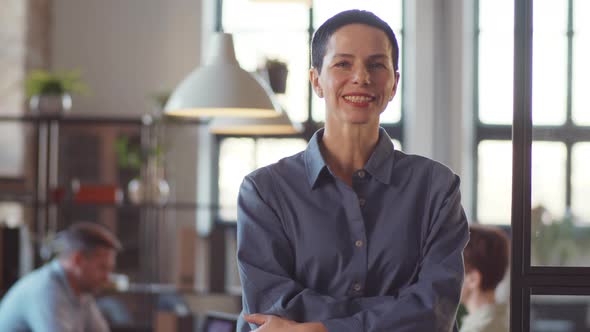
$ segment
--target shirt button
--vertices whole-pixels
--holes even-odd
[[[361,247],[363,245],[363,241],[359,240],[355,241],[355,246],[357,247]]]
[[[360,178],[364,178],[365,176],[365,171],[363,170],[359,170],[357,174]]]
[[[361,283],[355,283],[353,286],[353,290],[357,292],[359,292],[362,288],[360,284]]]
[[[366,201],[365,199],[361,198],[359,199],[359,203],[361,207],[365,205]]]

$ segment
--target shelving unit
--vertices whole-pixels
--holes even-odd
[[[134,283],[158,283],[162,281],[159,266],[163,253],[159,240],[162,227],[165,223],[166,210],[193,211],[200,207],[194,202],[171,202],[165,205],[131,203],[126,195],[121,203],[93,201],[80,203],[75,200],[71,182],[78,181],[82,184],[114,185],[125,193],[129,181],[140,174],[140,170],[132,170],[119,167],[114,146],[117,137],[126,136],[131,143],[146,146],[152,125],[139,118],[71,116],[67,115],[60,117],[40,117],[26,116],[18,117],[0,116],[0,123],[12,123],[23,127],[25,165],[20,178],[0,178],[0,204],[8,202],[19,204],[25,212],[23,217],[33,236],[34,267],[41,265],[48,257],[43,257],[43,241],[59,230],[76,221],[84,220],[102,223],[113,229],[124,245],[124,250],[119,254],[117,272],[127,274]],[[192,125],[196,122],[186,122],[182,124]]]

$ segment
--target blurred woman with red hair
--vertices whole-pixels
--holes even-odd
[[[499,332],[508,331],[507,305],[497,303],[495,296],[495,290],[506,274],[509,260],[509,240],[505,233],[499,228],[471,224],[470,229],[470,239],[464,251],[465,277],[461,297],[461,302],[468,311],[468,315],[464,317],[460,332]]]

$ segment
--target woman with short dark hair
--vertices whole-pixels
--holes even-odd
[[[372,13],[358,9],[336,14],[317,29],[312,40],[312,67],[309,73],[313,92],[324,101],[326,116],[325,126],[313,135],[306,150],[249,174],[243,181],[238,201],[238,243],[237,258],[243,294],[243,312],[238,323],[238,331],[365,332],[456,332],[455,318],[464,274],[462,251],[468,239],[468,224],[461,206],[459,177],[444,165],[423,157],[406,154],[394,147],[386,131],[379,126],[379,118],[396,94],[400,74],[398,70],[398,45],[390,26]]]

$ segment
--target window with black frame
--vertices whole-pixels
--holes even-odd
[[[578,0],[551,2],[533,1],[533,23],[532,92],[533,141],[532,148],[532,170],[531,264],[535,266],[590,266],[590,213],[588,202],[590,178],[590,101],[587,90],[589,70],[587,60],[590,53],[590,26],[585,15],[590,9],[588,1]]]
[[[584,21],[581,13],[588,10],[588,2],[581,0],[552,2],[534,1],[532,102],[533,118],[532,174],[532,206],[538,214],[539,222],[543,224],[559,223],[570,219],[583,226],[590,225],[590,210],[584,202],[589,195],[590,173],[582,171],[590,168],[590,99],[584,89],[589,79],[590,67],[584,59],[590,54],[590,25]],[[477,148],[477,218],[479,222],[490,224],[510,224],[510,212],[511,160],[512,156],[511,137],[513,90],[512,82],[513,62],[514,0],[479,0],[478,40],[476,105],[478,117],[476,126]]]
[[[476,179],[477,191],[476,216],[481,223],[509,225],[512,212],[513,249],[512,331],[589,331],[590,327],[588,320],[590,287],[588,281],[590,262],[590,172],[590,95],[586,92],[589,79],[590,67],[586,60],[590,54],[590,23],[585,16],[590,10],[590,3],[584,0],[545,1],[538,0],[479,0],[478,4],[476,90],[475,106],[478,115],[476,125]],[[513,173],[515,186],[511,192]]]
[[[590,216],[588,208],[588,184],[590,128],[589,113],[590,100],[585,88],[588,78],[588,66],[585,62],[590,51],[589,26],[586,16],[590,4],[584,0],[544,1],[540,0],[519,0],[514,2],[515,13],[514,120],[513,141],[514,177],[512,213],[513,252],[512,256],[511,331],[590,331],[588,316],[590,309],[590,240]]]
[[[237,197],[240,184],[245,175],[258,168],[305,149],[308,140],[315,131],[321,127],[324,119],[323,101],[311,93],[308,77],[308,70],[310,66],[310,40],[315,28],[328,18],[340,11],[354,8],[370,10],[389,23],[395,32],[401,47],[402,40],[402,0],[383,1],[379,0],[297,1],[223,0],[220,5],[219,20],[222,30],[233,35],[237,60],[246,71],[267,75],[266,64],[270,61],[279,61],[287,64],[288,71],[285,93],[276,93],[279,102],[292,121],[303,125],[302,134],[285,136],[246,136],[228,135],[218,136],[218,200],[219,206],[218,221],[235,223],[237,215]],[[402,141],[402,117],[401,98],[403,89],[400,83],[397,96],[381,117],[381,124],[392,138],[395,146],[400,148]],[[400,63],[403,70],[403,62],[400,54]]]

